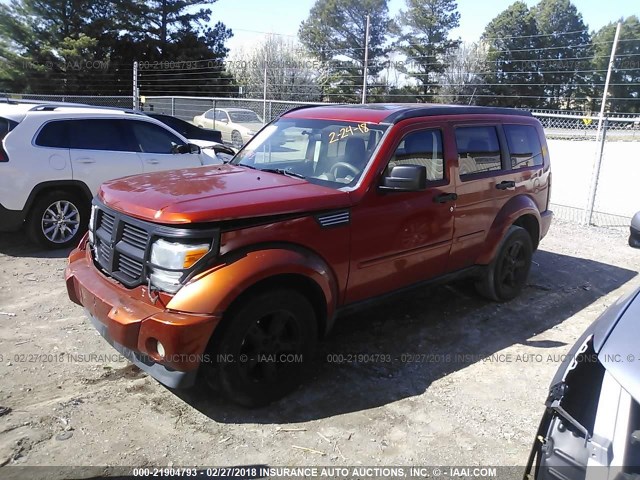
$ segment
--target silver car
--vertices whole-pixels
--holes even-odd
[[[264,123],[262,119],[252,110],[239,108],[217,108],[208,110],[200,115],[196,115],[193,119],[193,123],[199,127],[219,130],[222,134],[222,140],[227,143],[238,149],[242,147],[249,140],[261,129]]]
[[[525,479],[606,480],[640,479],[640,288],[619,300],[607,309],[602,316],[591,325],[574,346],[561,365],[552,382],[544,413],[525,472]]]

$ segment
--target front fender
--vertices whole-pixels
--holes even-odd
[[[494,259],[500,246],[502,240],[510,227],[516,220],[524,215],[533,215],[540,226],[541,222],[540,214],[536,205],[532,198],[526,195],[520,195],[510,199],[502,208],[494,220],[486,238],[484,252],[476,262],[481,265],[487,265]]]
[[[168,309],[184,312],[217,315],[222,315],[235,299],[249,288],[261,281],[279,275],[301,275],[315,282],[321,288],[326,304],[327,319],[331,319],[335,312],[338,295],[337,281],[331,269],[319,256],[303,248],[292,245],[264,246],[256,250],[226,254],[217,265],[197,277],[178,291],[167,305]]]

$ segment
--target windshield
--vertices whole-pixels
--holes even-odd
[[[230,117],[232,122],[237,123],[251,123],[255,122],[258,123],[262,123],[262,121],[255,112],[251,111],[230,111],[228,113]]]
[[[336,189],[356,183],[369,161],[387,126],[364,123],[327,120],[282,118],[265,128],[247,144],[244,148],[233,160],[234,164],[305,178],[309,182],[328,186]]]

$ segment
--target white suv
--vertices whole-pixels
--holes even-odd
[[[61,249],[77,242],[88,224],[91,199],[103,181],[134,174],[199,166],[218,162],[179,134],[160,122],[137,112],[110,108],[73,105],[20,103],[6,101],[0,104],[0,231],[15,231],[25,225],[31,238],[42,246]]]

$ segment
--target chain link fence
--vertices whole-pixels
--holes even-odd
[[[532,110],[532,114],[538,118],[544,127],[547,139],[588,140],[597,140],[599,116],[570,112],[562,112],[546,110]],[[640,114],[636,115],[618,115],[606,117],[607,141],[640,141]]]
[[[150,96],[141,98],[141,102],[143,111],[172,115],[187,121],[193,122],[194,117],[211,109],[238,108],[248,109],[256,113],[266,124],[278,116],[293,108],[305,105],[318,105],[318,103],[276,101],[253,99],[190,97],[166,97]]]
[[[67,103],[76,103],[89,105],[121,108],[130,109],[134,108],[134,101],[133,96],[109,96],[53,95],[23,94],[7,94],[8,98],[15,100],[21,100],[41,102],[45,103],[49,102],[56,103],[60,102]]]
[[[545,110],[532,110],[533,115],[540,120],[545,130],[552,162],[552,188],[551,207],[558,218],[580,223],[589,223],[599,226],[628,228],[631,218],[640,208],[640,196],[637,183],[640,173],[640,116],[626,115],[608,116],[602,123],[599,135],[598,128],[599,118],[588,114]],[[242,108],[252,110],[266,123],[292,108],[307,105],[319,105],[315,103],[230,98],[150,96],[140,98],[140,106],[143,111],[172,115],[193,123],[194,118],[211,109]],[[91,96],[19,95],[9,94],[10,98],[47,102],[68,102],[111,107],[133,108],[133,96],[108,97]]]

